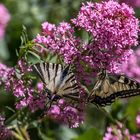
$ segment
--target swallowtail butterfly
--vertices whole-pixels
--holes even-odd
[[[97,81],[96,81],[93,89],[88,98],[88,102],[94,103],[100,106],[104,106],[109,105],[115,101],[115,99],[120,98],[124,98],[132,96],[140,95],[140,83],[132,79],[128,78],[124,75],[111,74],[107,73],[105,69],[101,69],[97,76]]]
[[[37,73],[45,85],[46,87],[46,89],[45,89],[47,93],[49,98],[52,99],[53,97],[53,100],[63,97],[69,98],[74,100],[78,100],[79,96],[79,90],[77,82],[74,74],[71,70],[70,66],[63,67],[63,66],[59,64],[50,63],[46,63],[40,62],[42,63],[39,63],[32,65],[33,70]]]

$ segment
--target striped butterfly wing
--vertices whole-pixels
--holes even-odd
[[[60,82],[60,78],[62,73],[64,69],[64,67],[63,66],[59,64],[48,63],[44,63],[40,62],[42,63],[38,63],[34,65],[32,65],[33,70],[37,73],[42,81],[46,86],[46,88],[50,90],[53,93],[57,90],[59,82]]]
[[[50,90],[52,94],[57,94],[57,95],[69,98],[77,99],[79,97],[78,86],[76,79],[73,73],[71,72],[70,67],[70,66],[65,67],[65,68],[61,65],[60,64],[44,63],[40,63],[33,65],[33,69],[35,70],[46,86],[46,88]]]
[[[60,86],[60,88],[58,90],[58,94],[63,96],[64,97],[69,98],[74,100],[78,100],[79,98],[79,87],[74,74],[70,71],[72,70],[69,70],[62,83]]]
[[[94,88],[89,98],[89,102],[97,104],[101,106],[109,105],[115,101],[115,99],[120,98],[124,98],[132,96],[135,96],[140,94],[140,84],[134,80],[126,77],[127,76],[121,75],[114,75],[108,74],[106,78],[105,78],[100,82],[97,81],[96,83],[100,83],[98,88]]]

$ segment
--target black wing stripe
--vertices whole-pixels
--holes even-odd
[[[33,70],[37,73],[43,82],[45,83],[45,81],[42,70],[40,64],[37,64],[32,66]]]
[[[135,86],[135,82],[134,81],[130,81],[129,79],[129,86],[131,87]]]
[[[70,81],[71,81],[75,80],[75,76],[73,75],[72,75],[64,82],[67,83]]]
[[[53,62],[52,64],[52,69],[56,68],[55,67],[55,64]]]
[[[93,100],[91,100],[91,103],[95,103],[101,106],[109,105],[110,104],[114,102],[117,97],[122,98],[130,97],[133,96],[140,95],[140,89],[136,89],[136,90],[123,91],[111,94],[110,96],[103,98],[97,95],[96,94],[93,98]]]
[[[127,84],[129,84],[130,79],[129,81],[129,79],[125,77],[124,79],[124,83]]]
[[[58,64],[56,64],[55,69],[55,78],[57,76],[58,68]]]
[[[75,101],[79,101],[79,97],[77,96],[78,97],[66,95],[62,97],[64,97],[69,98]]]
[[[78,85],[77,87],[77,83],[76,83],[71,86],[65,88],[64,91],[70,89],[75,89],[76,88],[77,90]]]
[[[65,78],[68,74],[69,70],[70,67],[68,65],[63,71],[60,79],[61,83],[62,83]]]
[[[135,89],[137,90],[132,90],[119,92],[116,94],[117,97],[124,98],[133,96],[140,95],[140,89]],[[114,92],[114,94],[115,94],[115,93]]]
[[[74,92],[76,93],[68,93],[65,95],[62,96],[64,97],[71,98],[75,99],[74,98],[78,99],[80,96],[79,97],[79,92]]]
[[[138,88],[140,88],[140,85],[137,81],[136,86]]]
[[[72,80],[71,78],[71,82],[75,82],[74,81],[76,82],[75,76]]]
[[[49,63],[44,64],[46,65],[47,77],[48,75],[47,79],[48,77],[48,81],[50,81],[50,76],[49,65],[50,67]]]
[[[54,82],[54,86],[56,82],[56,78],[58,69],[58,64],[54,65],[53,63],[54,74],[54,78],[53,80]]]
[[[73,87],[73,91],[74,90],[80,89],[79,88],[78,84],[77,86]]]

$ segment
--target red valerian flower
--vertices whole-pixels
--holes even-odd
[[[119,125],[113,125],[107,128],[107,133],[106,131],[104,138],[103,136],[103,140],[119,140],[123,139],[134,140],[139,140],[140,138],[140,134],[139,133],[135,134],[130,134],[129,130],[128,129],[124,127],[122,123],[117,124]]]
[[[47,115],[56,120],[57,120],[57,121],[69,126],[70,128],[74,128],[79,127],[80,124],[83,123],[84,119],[83,107],[82,105],[79,111],[80,104],[79,106],[78,104],[78,108],[74,105],[76,104],[71,104],[66,101],[67,100],[61,99],[60,99],[57,104],[52,105],[50,109],[48,110]]]
[[[130,55],[132,51],[130,47],[135,46],[139,43],[137,41],[138,37],[139,25],[138,27],[139,22],[137,18],[134,16],[134,12],[132,8],[125,4],[120,4],[112,0],[107,1],[99,3],[86,2],[88,3],[83,4],[76,18],[72,20],[75,26],[76,26],[80,29],[84,29],[85,30],[91,34],[93,39],[83,47],[87,50],[88,50],[89,54],[83,56],[84,60],[85,58],[86,63],[88,63],[94,67],[98,67],[99,68],[103,66],[108,70],[112,72],[116,72],[118,68],[118,65],[122,64],[123,62],[127,61],[127,59]]]
[[[58,26],[56,26],[53,24],[46,22],[45,21],[42,25],[42,35],[38,34],[35,40],[33,40],[37,43],[39,43],[45,46],[46,49],[48,49],[56,54],[58,54],[62,56],[65,62],[69,64],[73,62],[73,59],[77,56],[78,52],[77,46],[79,46],[80,41],[74,35],[74,30],[70,25],[70,24],[65,22],[61,22]]]

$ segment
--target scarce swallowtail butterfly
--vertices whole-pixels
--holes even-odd
[[[33,72],[34,71],[38,74],[42,81],[45,85],[45,91],[47,92],[48,98],[50,98],[52,100],[56,100],[60,98],[65,97],[69,99],[78,100],[79,98],[79,88],[74,74],[71,70],[70,66],[63,67],[63,66],[59,64],[49,63],[48,63],[43,62],[32,65]]]
[[[140,95],[140,83],[130,78],[128,78],[124,75],[111,74],[107,73],[105,69],[101,69],[99,73],[97,75],[97,81],[96,81],[93,89],[90,94],[88,98],[88,102],[95,103],[96,105],[103,106],[109,105],[115,101],[115,99],[120,98],[124,98],[132,96]]]

